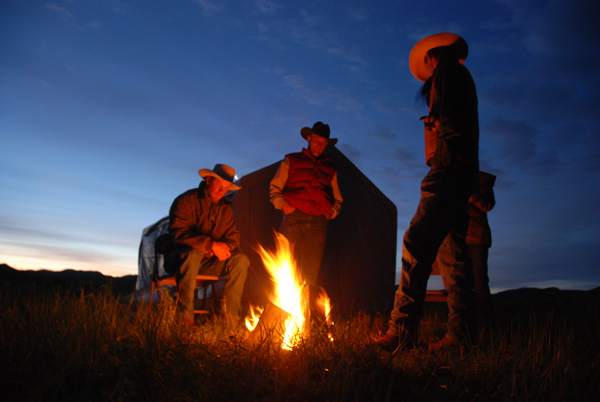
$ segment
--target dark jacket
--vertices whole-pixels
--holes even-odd
[[[169,215],[170,221],[169,232],[173,237],[176,247],[187,246],[195,248],[204,257],[212,257],[212,241],[218,241],[228,244],[231,251],[239,248],[239,233],[236,227],[233,212],[228,201],[222,199],[217,203],[212,202],[207,195],[207,182],[202,181],[198,189],[191,189],[177,197],[172,204]]]
[[[478,148],[479,138],[478,103],[475,85],[471,75],[466,67],[456,61],[441,61],[433,75],[433,81],[429,98],[430,108],[430,115],[440,122],[437,131],[437,143],[434,156],[427,162],[432,168],[442,168],[452,164],[478,170],[479,166]]]

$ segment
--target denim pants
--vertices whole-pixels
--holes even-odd
[[[421,314],[422,316],[427,283],[439,249],[445,270],[439,270],[449,291],[448,297],[449,317],[447,326],[449,335],[459,341],[464,339],[465,335],[473,334],[476,326],[476,318],[472,263],[466,252],[466,236],[469,219],[467,211],[468,200],[474,188],[477,171],[462,168],[450,167],[450,168],[430,170],[421,183],[421,197],[418,208],[403,239],[402,264],[400,284],[395,296],[395,300],[388,331],[403,338],[417,341]]]
[[[177,306],[180,316],[193,319],[193,310],[194,292],[196,288],[196,276],[200,274],[205,275],[226,276],[226,280],[223,295],[221,314],[228,312],[238,317],[240,313],[241,300],[250,260],[239,250],[233,251],[230,258],[224,261],[219,261],[217,257],[203,258],[195,248],[184,247],[175,250],[166,257],[171,272],[175,271],[178,293]]]
[[[293,246],[294,250],[294,257],[299,268],[302,278],[311,286],[315,286],[317,281],[325,248],[328,220],[323,214],[318,216],[307,214],[297,209],[295,211],[285,216],[280,228],[280,233],[284,235]]]

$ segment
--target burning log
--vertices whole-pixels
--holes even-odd
[[[262,313],[256,314],[256,310],[251,306],[250,316],[246,320],[246,325],[251,332],[249,340],[255,342],[270,338],[278,341],[283,349],[290,349],[297,345],[300,340],[309,336],[310,328],[309,287],[299,273],[293,258],[292,248],[285,236],[275,232],[277,248],[275,253],[270,252],[259,246],[258,251],[274,286],[273,292],[267,293],[270,301]],[[323,307],[329,330],[331,326],[329,315],[330,311],[329,299],[323,290]]]
[[[261,315],[256,326],[249,335],[248,340],[253,343],[269,340],[277,344],[281,344],[281,348],[290,349],[306,334],[303,328],[298,328],[293,315],[280,308],[271,303],[268,303]]]

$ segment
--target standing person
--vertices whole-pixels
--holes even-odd
[[[488,255],[491,244],[491,232],[486,214],[495,206],[495,199],[493,188],[496,176],[480,171],[478,174],[476,188],[469,198],[468,210],[469,222],[466,240],[467,246],[466,251],[473,264],[474,284],[474,289],[477,306],[477,317],[480,324],[489,324],[495,322],[495,311],[491,297],[489,286],[488,267]],[[436,262],[444,281],[444,287],[449,290],[445,280],[451,273],[452,267],[447,264],[456,262],[455,251],[452,247],[452,243],[446,238],[438,251]]]
[[[308,141],[308,147],[299,152],[286,155],[270,184],[270,200],[274,207],[283,211],[283,220],[279,230],[294,246],[294,255],[303,279],[313,288],[316,284],[324,252],[328,222],[339,214],[343,200],[339,189],[336,168],[329,158],[323,154],[327,146],[336,144],[338,139],[330,139],[330,126],[317,121],[312,128],[307,127],[301,128],[301,136]]]
[[[175,242],[175,249],[166,256],[166,272],[175,273],[178,294],[177,305],[180,323],[194,328],[193,296],[196,285],[196,276],[200,274],[220,276],[226,275],[220,314],[239,317],[241,300],[250,260],[239,249],[239,234],[235,222],[233,212],[228,201],[222,198],[227,192],[241,189],[234,184],[235,170],[227,165],[217,164],[213,169],[199,169],[199,175],[204,179],[197,188],[186,191],[175,199],[170,209],[170,221],[169,232]]]
[[[468,45],[462,37],[451,33],[441,33],[424,38],[413,47],[409,57],[410,70],[417,79],[425,82],[422,93],[426,99],[429,107],[429,115],[424,117],[426,162],[431,169],[421,182],[421,198],[417,210],[403,239],[402,264],[400,284],[397,291],[387,334],[377,341],[378,346],[388,349],[416,345],[428,280],[439,249],[446,238],[456,252],[454,262],[447,264],[453,268],[444,277],[449,289],[448,301],[449,313],[447,333],[443,339],[429,345],[429,351],[435,351],[468,343],[476,328],[476,316],[472,264],[466,253],[466,239],[468,224],[467,204],[473,190],[479,166],[478,149],[479,138],[478,105],[475,85],[471,75],[463,63],[468,53]]]

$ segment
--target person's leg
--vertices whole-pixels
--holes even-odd
[[[286,216],[280,227],[280,233],[286,237],[292,246],[294,251],[294,258],[303,279],[311,286],[315,286],[318,276],[322,259],[324,253],[328,220],[323,216],[314,216],[297,210]]]
[[[193,320],[194,316],[194,292],[196,288],[196,278],[202,262],[202,258],[198,252],[193,248],[186,247],[177,249],[168,255],[166,261],[171,272],[175,272],[175,276],[177,284],[177,290],[178,294],[177,301],[177,309],[180,316],[180,320]]]
[[[441,247],[438,256],[440,271],[443,278],[444,285],[448,291],[448,305],[449,313],[447,326],[449,335],[455,340],[461,342],[466,339],[472,339],[475,333],[477,323],[474,292],[473,289],[473,280],[472,265],[465,251],[466,245],[464,238],[454,231],[451,231]],[[461,242],[465,244],[460,245]]]
[[[466,237],[469,221],[467,210],[468,200],[473,189],[475,177],[472,171],[454,169],[449,169],[446,178],[447,189],[452,191],[446,191],[445,216],[451,230],[438,251],[438,264],[445,287],[448,291],[448,304],[449,312],[447,337],[431,346],[429,348],[445,347],[447,343],[457,343],[473,339],[477,325],[472,262],[466,251]]]
[[[250,264],[249,260],[241,251],[237,250],[232,253],[230,258],[224,261],[220,261],[215,257],[205,260],[198,273],[205,275],[226,276],[225,286],[223,292],[223,298],[222,305],[226,311],[221,310],[221,314],[230,313],[237,318],[240,314],[241,300],[247,275],[248,268]]]
[[[438,249],[449,231],[449,227],[444,217],[444,172],[431,170],[423,180],[421,186],[421,199],[417,210],[403,239],[402,264],[402,269],[399,287],[395,295],[395,301],[389,325],[388,333],[397,335],[402,339],[411,339],[415,344],[418,339],[419,322],[423,308],[427,284]]]
[[[471,259],[473,264],[474,282],[474,288],[477,305],[478,318],[481,323],[493,323],[495,320],[495,311],[490,293],[488,271],[488,257],[489,249],[487,245],[483,244],[467,244],[467,252]]]
[[[326,243],[328,219],[324,216],[319,216],[309,215],[305,226],[305,233],[304,238],[301,243],[302,260],[301,271],[302,276],[311,287],[315,287],[320,270]]]

